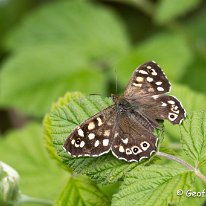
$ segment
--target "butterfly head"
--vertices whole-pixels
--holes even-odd
[[[132,106],[130,102],[124,97],[122,96],[112,95],[113,100],[115,104],[117,113],[122,114],[126,113],[127,112],[132,110]]]

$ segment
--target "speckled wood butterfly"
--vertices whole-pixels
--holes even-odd
[[[73,131],[66,140],[64,146],[65,150],[71,155],[76,157],[85,156],[99,156],[111,151],[115,157],[131,162],[132,161],[140,161],[145,158],[149,158],[152,154],[156,152],[158,139],[154,134],[154,129],[160,127],[159,120],[167,119],[174,124],[181,124],[182,120],[186,118],[186,113],[179,100],[174,97],[167,94],[170,90],[171,86],[167,78],[159,66],[155,62],[151,61],[143,64],[135,70],[127,86],[123,96],[119,96],[113,95],[114,105],[107,108],[85,121],[73,130]]]

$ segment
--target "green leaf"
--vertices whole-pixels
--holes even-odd
[[[17,170],[21,178],[19,186],[22,193],[33,197],[49,199],[54,200],[57,196],[61,188],[68,176],[67,174],[48,157],[48,154],[43,146],[42,129],[40,125],[36,124],[31,124],[22,129],[11,132],[4,137],[4,138],[0,140],[0,159],[10,165]]]
[[[197,206],[204,205],[205,199],[205,195],[202,197],[191,197],[191,196],[184,199],[185,200],[180,203],[180,206],[192,206],[196,205]],[[205,192],[205,183],[201,182],[203,181],[201,180],[197,177],[195,177],[194,180],[192,187],[189,189],[189,193],[188,193],[190,196],[190,192],[202,192],[204,190]],[[205,169],[204,167],[203,171],[206,171]],[[186,190],[185,192],[187,192]]]
[[[188,18],[185,20],[184,29],[186,34],[190,37],[190,41],[196,44],[195,49],[198,49],[199,52],[201,52],[203,57],[205,56],[205,47],[202,45],[205,45],[206,39],[205,40],[206,30],[205,24],[206,18],[206,14],[204,10],[205,9],[202,9],[197,12],[195,16],[192,16],[192,18]],[[200,57],[201,57],[200,54],[197,55]],[[199,62],[194,62],[197,63]]]
[[[170,81],[173,80],[175,81],[180,80],[192,58],[191,51],[185,39],[178,35],[166,33],[162,33],[151,38],[145,41],[138,45],[127,55],[119,61],[115,67],[117,71],[118,80],[126,84],[127,83],[135,68],[147,61],[152,60],[156,61],[163,69]],[[181,58],[177,58],[177,56],[181,56]]]
[[[43,115],[49,108],[50,104],[67,91],[80,91],[84,93],[95,93],[104,94],[106,91],[106,71],[110,63],[114,61],[121,54],[126,52],[128,48],[127,38],[117,18],[107,9],[92,4],[87,1],[80,1],[61,2],[47,4],[28,16],[16,30],[12,32],[7,42],[7,46],[16,52],[15,55],[8,59],[2,69],[0,75],[1,79],[0,84],[0,105],[4,107],[14,107],[24,112],[37,116]]]
[[[76,1],[60,2],[54,2],[41,7],[27,17],[17,29],[12,32],[7,41],[7,46],[14,50],[20,50],[35,46],[50,45],[73,45],[74,47],[92,49],[93,54],[105,52],[109,53],[112,51],[113,55],[123,52],[128,46],[127,39],[124,31],[115,15],[107,9],[93,4],[88,1],[74,0]]]
[[[0,105],[6,107],[14,107],[24,112],[41,117],[49,108],[52,102],[69,90],[72,91],[80,91],[86,93],[105,93],[106,78],[102,72],[88,63],[85,57],[74,51],[72,51],[65,47],[55,46],[50,46],[42,48],[34,48],[20,52],[12,58],[6,63],[1,71],[0,76],[1,80],[0,85],[1,90],[0,95]]]
[[[182,78],[182,83],[189,85],[191,88],[199,92],[206,93],[206,88],[203,83],[204,83],[206,74],[206,70],[205,68],[206,62],[206,58],[205,53],[206,55],[206,50],[204,46],[202,46],[206,44],[206,40],[205,39],[205,43],[201,40],[200,39],[202,38],[197,37],[195,37],[199,39],[199,43],[196,43],[200,45],[201,45],[198,52],[200,52],[204,55],[200,56],[201,55],[197,56],[187,69],[187,71],[183,77]]]
[[[105,195],[98,189],[98,187],[85,177],[71,177],[57,200],[55,204],[55,206],[63,206],[61,205],[68,206],[105,206],[109,205],[109,202]]]
[[[196,8],[200,2],[200,0],[165,0],[161,0],[158,5],[155,14],[155,21],[160,24],[165,24],[185,14],[189,11]]]
[[[181,138],[183,146],[183,148],[186,154],[194,161],[195,167],[200,167],[206,163],[206,112],[205,110],[203,111],[195,112],[190,115],[181,128]]]
[[[82,157],[78,158],[68,155],[63,149],[63,145],[66,139],[74,128],[82,122],[95,114],[100,111],[104,109],[112,104],[111,98],[104,98],[100,96],[96,95],[90,96],[83,96],[79,98],[63,98],[68,100],[68,102],[64,101],[58,106],[55,106],[51,112],[47,115],[44,121],[44,127],[45,135],[48,141],[49,147],[53,145],[57,153],[61,158],[63,162],[66,166],[71,168],[77,173],[86,174],[96,181],[104,184],[109,183],[115,182],[122,178],[126,173],[134,168],[139,165],[136,163],[129,163],[124,161],[119,160],[112,155],[108,154],[98,157],[93,158],[91,157]],[[74,97],[72,93],[69,97]],[[55,153],[53,149],[54,156],[57,157]]]
[[[181,169],[174,166],[156,166],[152,166],[144,167],[140,167],[136,168],[127,174],[121,187],[119,193],[113,196],[112,202],[112,206],[140,206],[144,205],[145,206],[149,206],[153,205],[158,206],[173,204],[178,203],[185,197],[183,196],[177,196],[176,193],[178,189],[182,189],[184,191],[189,188],[191,183],[192,177],[192,172]]]

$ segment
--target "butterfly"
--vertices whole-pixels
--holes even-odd
[[[178,99],[167,94],[170,91],[171,85],[166,76],[158,65],[153,61],[149,61],[139,66],[134,72],[124,92],[123,96],[112,95],[114,104],[103,110],[82,123],[74,129],[64,143],[64,150],[74,157],[87,156],[99,156],[111,151],[113,155],[120,159],[130,162],[135,161],[141,161],[142,159],[149,158],[156,152],[158,139],[154,133],[155,128],[160,128],[160,120],[168,120],[173,124],[180,124],[186,117],[186,112]]]

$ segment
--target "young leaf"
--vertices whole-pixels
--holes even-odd
[[[20,195],[19,186],[19,175],[16,170],[15,170],[8,165],[2,162],[0,162],[0,205],[10,205],[13,203],[17,202],[18,199]]]
[[[58,198],[55,204],[55,206],[60,206],[64,205],[73,206],[109,206],[109,202],[105,195],[101,192],[97,186],[91,182],[88,178],[84,177],[76,177],[72,176],[69,180],[67,184]]]
[[[204,110],[205,111],[194,112],[184,123],[182,128],[181,126],[181,138],[183,146],[183,148],[186,154],[194,161],[195,167],[200,167],[206,163],[206,115],[206,111]]]
[[[58,194],[60,189],[64,183],[66,178],[68,177],[68,173],[66,173],[53,161],[49,158],[47,152],[43,146],[42,129],[40,125],[36,124],[31,124],[20,130],[11,132],[2,139],[0,139],[0,159],[10,165],[17,170],[21,178],[20,182],[19,187],[22,193],[30,196],[35,197],[49,199],[55,199]]]
[[[90,96],[83,96],[71,99],[72,98],[63,98],[68,100],[68,102],[60,100],[61,106],[57,104],[52,110],[46,117],[44,123],[44,129],[45,133],[50,149],[54,155],[55,158],[58,159],[57,155],[59,155],[66,166],[71,168],[77,173],[86,174],[98,182],[104,183],[108,183],[115,182],[122,178],[127,172],[139,165],[135,163],[128,163],[124,161],[119,160],[110,154],[106,154],[102,156],[93,158],[91,157],[81,157],[79,158],[68,155],[63,149],[63,145],[66,139],[74,128],[82,122],[98,112],[104,109],[112,104],[111,98],[104,98],[95,94]],[[72,93],[69,97],[74,97]],[[55,156],[54,148],[57,153]],[[54,149],[52,149],[51,149],[53,144]]]
[[[182,191],[186,191],[190,186],[192,178],[192,172],[181,169],[174,166],[156,166],[152,166],[144,167],[140,167],[136,168],[127,174],[121,187],[119,193],[113,196],[112,202],[112,206],[143,206],[141,205],[148,206],[154,205],[159,206],[172,204],[179,203],[185,195],[181,196],[177,196],[177,192],[180,188]]]

